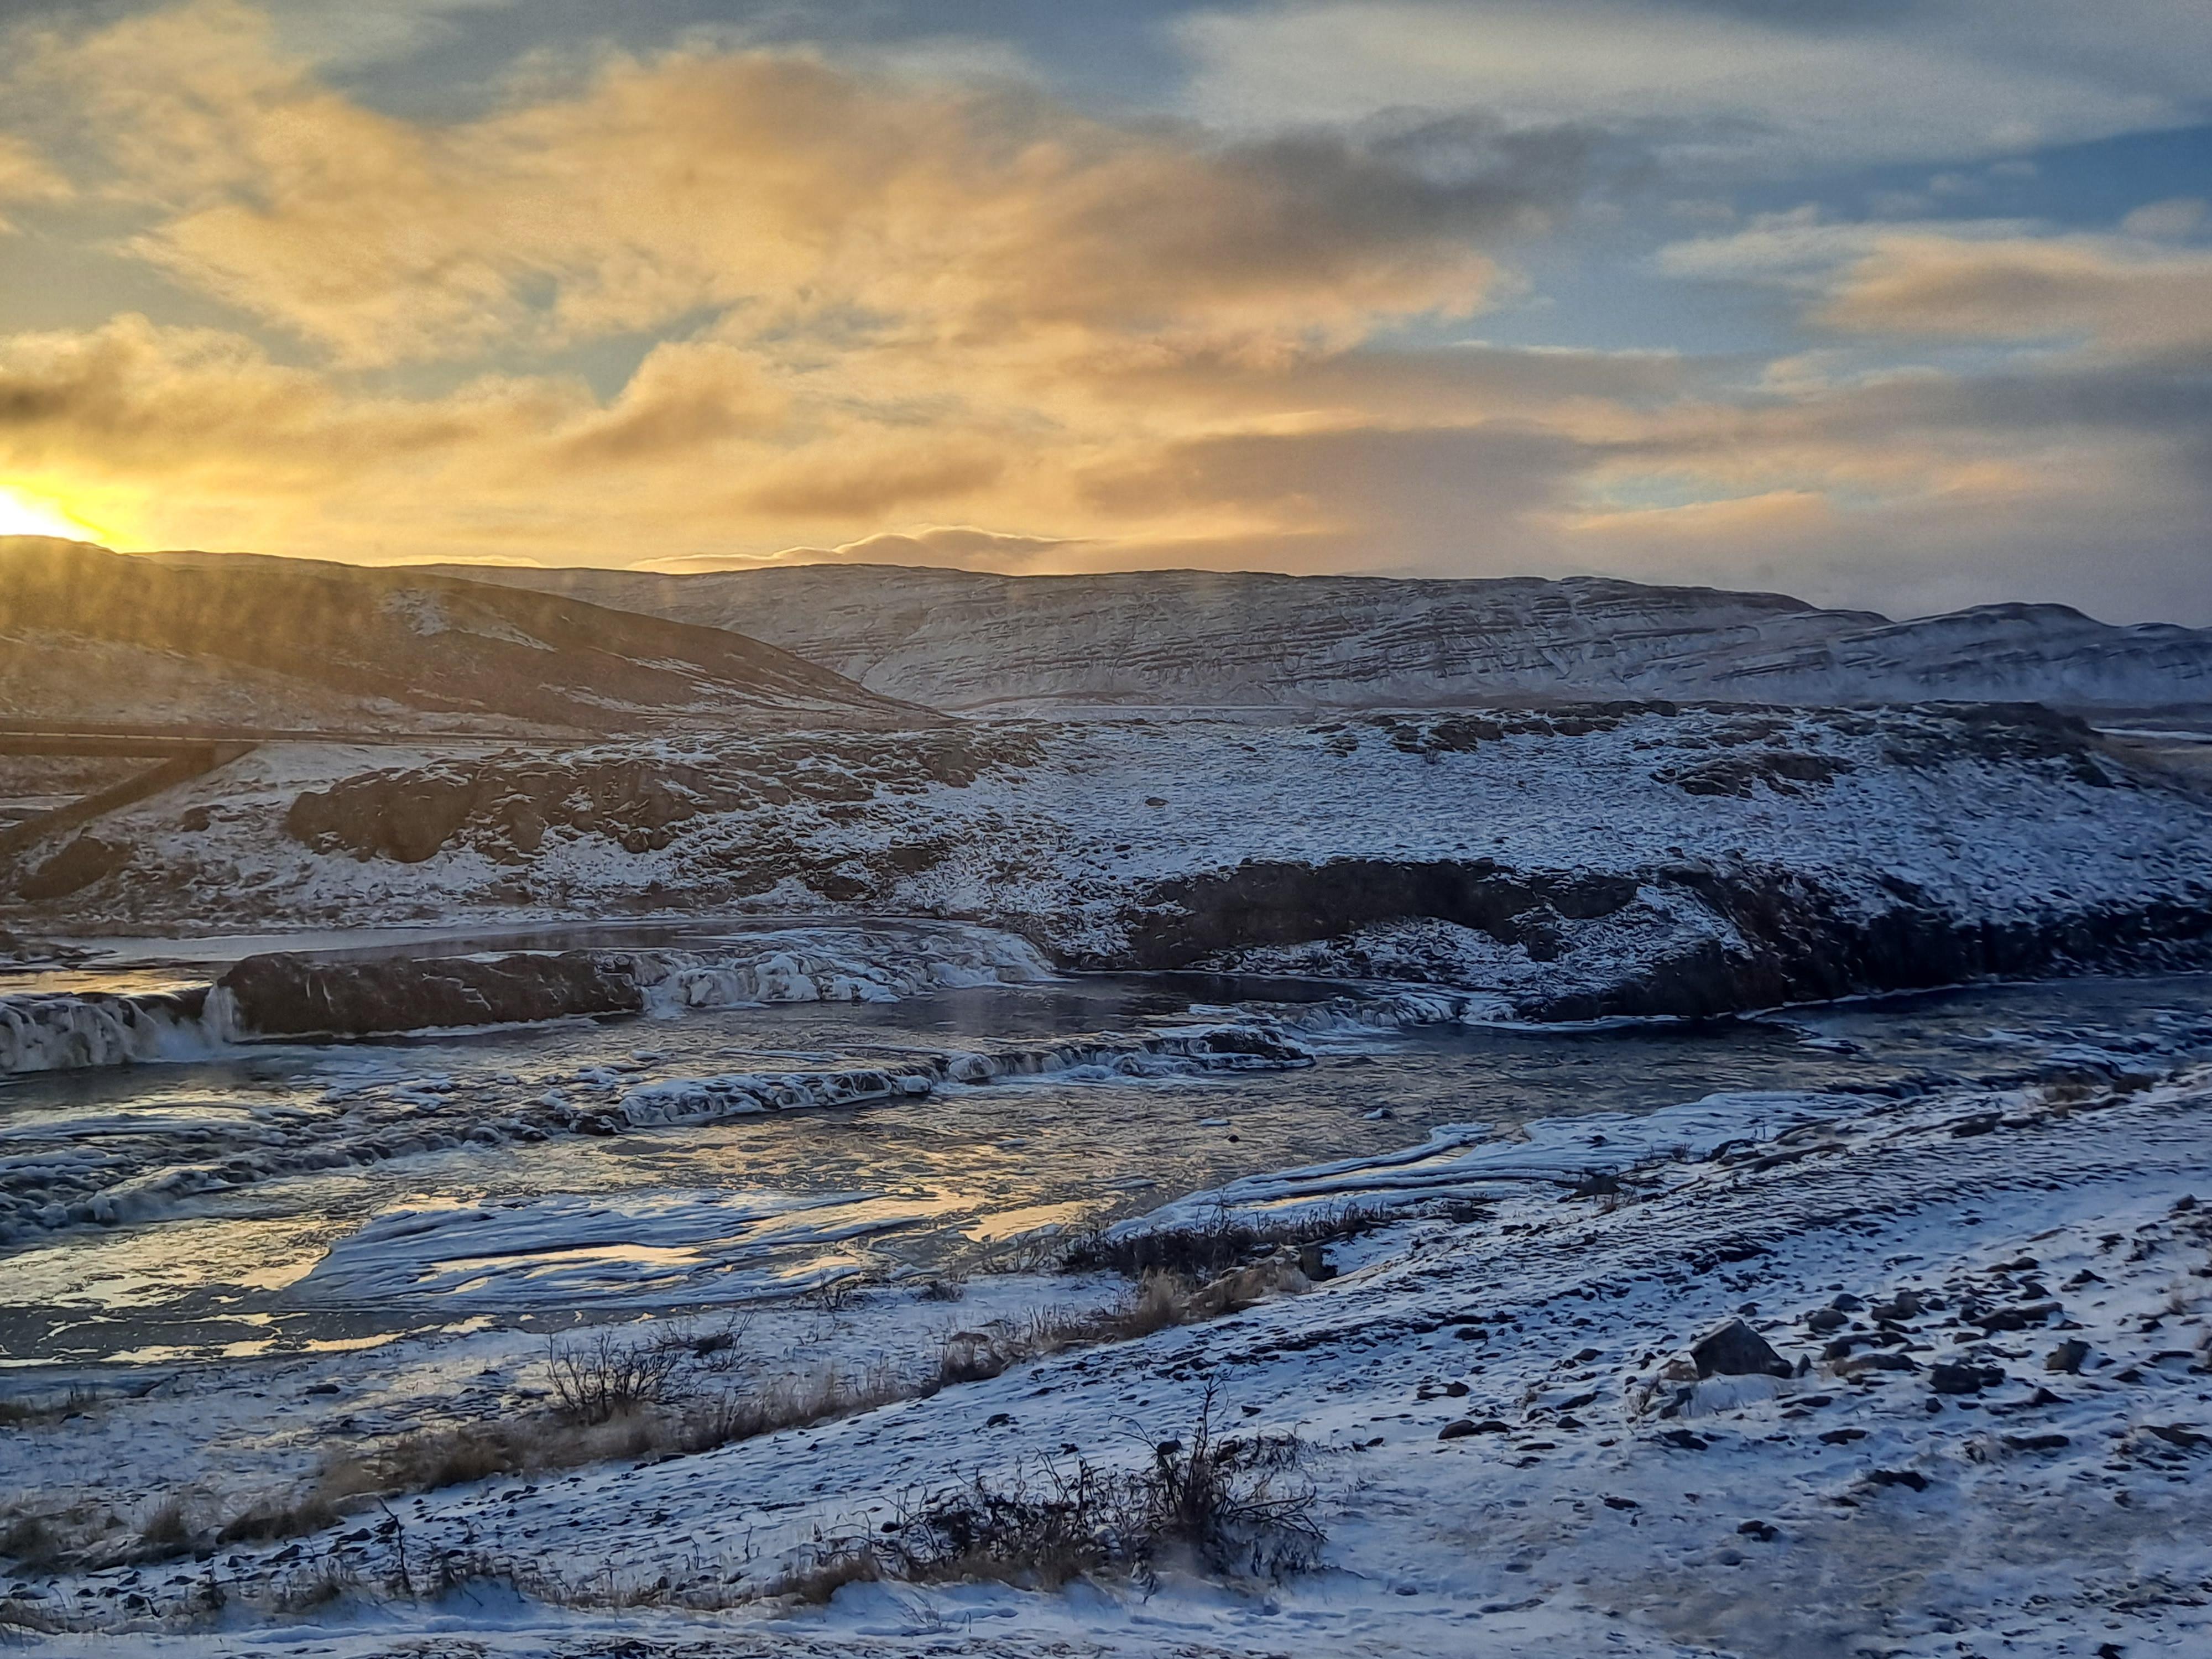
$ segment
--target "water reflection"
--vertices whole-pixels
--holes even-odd
[[[1327,1037],[1310,1071],[1098,1081],[1051,1075],[890,1101],[614,1135],[463,1145],[182,1192],[113,1225],[20,1238],[0,1279],[0,1362],[137,1360],[377,1342],[470,1314],[550,1322],[646,1303],[707,1303],[791,1289],[838,1267],[925,1273],[973,1269],[1033,1229],[1103,1222],[1258,1170],[1399,1148],[1442,1123],[1488,1122],[1502,1133],[1529,1119],[1655,1108],[1725,1090],[1828,1089],[1927,1074],[1998,1076],[2074,1043],[2212,1046],[2212,978],[2191,976],[1998,988],[1841,1006],[1782,1018],[1564,1031],[1444,1028]],[[94,1159],[112,1191],[152,1191],[261,1142],[313,1145],[367,1116],[406,1124],[414,1102],[463,1105],[489,1120],[546,1093],[720,1073],[865,1063],[987,1041],[1046,1040],[1182,1018],[1194,1004],[1308,1003],[1342,988],[1176,975],[1103,977],[1032,987],[950,992],[891,1005],[808,1005],[331,1047],[272,1048],[222,1062],[20,1078],[0,1088],[0,1161]],[[495,1205],[555,1219],[562,1195],[582,1195],[599,1219],[587,1239],[547,1223],[526,1238],[482,1231],[465,1251],[407,1258],[423,1272],[333,1297],[326,1252],[392,1212]],[[637,1220],[703,1196],[795,1218],[790,1224],[678,1228]]]

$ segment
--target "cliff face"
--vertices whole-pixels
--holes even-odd
[[[471,574],[744,633],[775,642],[885,694],[951,709],[1002,704],[1386,707],[1528,697],[1633,696],[1848,705],[1936,698],[2043,701],[2076,709],[2212,705],[2212,633],[2166,626],[2111,627],[2060,605],[2002,605],[1898,623],[1872,612],[1821,610],[1787,597],[1584,578],[1446,581],[1179,572],[1024,578],[898,567],[817,566],[682,576],[618,571],[485,570]]]

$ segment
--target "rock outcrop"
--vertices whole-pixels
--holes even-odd
[[[645,1006],[640,985],[622,959],[590,952],[518,953],[488,960],[471,957],[320,962],[288,952],[246,957],[217,981],[232,1000],[237,1022],[246,1034],[264,1036],[356,1036],[451,1027],[543,1021],[573,1016],[637,1012]]]

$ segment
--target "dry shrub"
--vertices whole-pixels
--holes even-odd
[[[1237,1267],[1287,1249],[1294,1251],[1352,1238],[1379,1225],[1381,1218],[1370,1210],[1345,1203],[1273,1218],[1245,1219],[1224,1207],[1200,1224],[1111,1236],[1099,1232],[1076,1241],[1061,1251],[1060,1264],[1066,1272],[1114,1271],[1135,1279],[1162,1272],[1199,1282],[1210,1281]]]
[[[817,1605],[826,1604],[839,1589],[851,1583],[878,1581],[885,1575],[875,1552],[865,1543],[849,1542],[836,1546],[802,1565],[788,1568],[768,1585],[765,1595]]]
[[[182,1499],[172,1497],[159,1504],[138,1529],[141,1559],[153,1562],[169,1559],[191,1553],[195,1541]]]
[[[335,1503],[317,1487],[288,1499],[254,1504],[223,1525],[216,1534],[219,1544],[248,1541],[275,1541],[316,1532],[335,1524],[342,1516]]]
[[[1305,1449],[1297,1436],[1218,1437],[1213,1425],[1215,1390],[1209,1385],[1188,1443],[1170,1439],[1155,1446],[1153,1468],[1133,1481],[1137,1529],[1154,1552],[1170,1545],[1187,1550],[1212,1571],[1276,1578],[1316,1565],[1325,1535],[1313,1518],[1314,1489],[1295,1475]]]
[[[1327,1537],[1314,1516],[1314,1488],[1296,1474],[1306,1448],[1295,1436],[1223,1437],[1215,1431],[1215,1392],[1209,1387],[1189,1438],[1159,1441],[1148,1466],[1129,1474],[1108,1474],[1079,1459],[1072,1470],[1048,1463],[1033,1480],[1018,1470],[1011,1480],[996,1484],[980,1475],[967,1486],[934,1497],[896,1522],[885,1548],[901,1577],[924,1581],[990,1578],[1047,1590],[1109,1566],[1141,1575],[1176,1560],[1218,1575],[1276,1579],[1316,1566]]]
[[[41,1516],[33,1514],[12,1516],[0,1531],[0,1556],[13,1559],[23,1571],[33,1572],[50,1572],[60,1564],[63,1553],[61,1541],[50,1520]]]
[[[915,1396],[923,1390],[885,1360],[854,1371],[832,1367],[804,1377],[785,1377],[750,1391],[735,1391],[686,1414],[676,1425],[669,1449],[692,1452],[788,1428],[808,1426]]]
[[[603,1329],[568,1342],[554,1341],[549,1345],[548,1370],[552,1392],[562,1414],[585,1425],[599,1424],[669,1400],[689,1344],[623,1337],[618,1332]]]
[[[51,1425],[91,1410],[98,1402],[97,1394],[73,1383],[62,1396],[52,1398],[0,1399],[0,1427],[23,1428]]]

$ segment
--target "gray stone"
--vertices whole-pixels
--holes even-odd
[[[1766,1375],[1788,1377],[1794,1368],[1741,1318],[1730,1318],[1713,1328],[1692,1346],[1690,1352],[1701,1378],[1717,1376]]]

